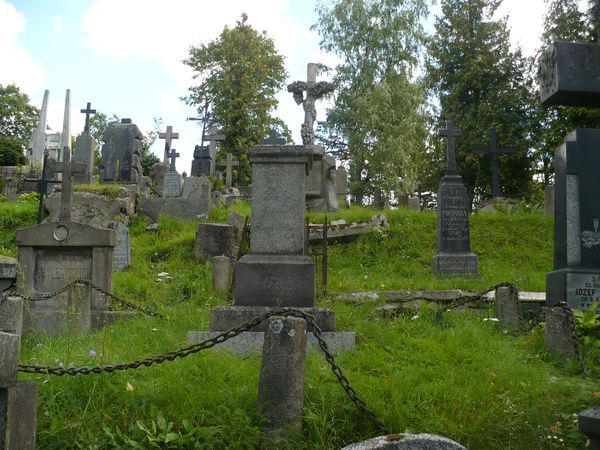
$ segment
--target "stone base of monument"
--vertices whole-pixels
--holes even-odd
[[[16,381],[14,385],[8,387],[0,388],[0,448],[5,449],[36,449],[36,425],[37,403],[37,384],[33,381]]]
[[[592,303],[596,302],[600,302],[600,270],[596,270],[588,268],[564,268],[549,272],[546,276],[546,302],[547,306],[553,306],[561,301],[565,301],[572,308],[587,310]]]
[[[277,307],[254,306],[232,306],[230,307],[216,307],[212,312],[210,332],[192,331],[188,332],[187,336],[190,343],[197,343],[216,336],[244,324],[257,317],[278,309]],[[334,353],[343,350],[352,350],[355,346],[355,332],[335,332],[335,311],[323,308],[308,307],[298,309],[314,317],[317,324],[323,333],[323,337],[329,348]],[[243,356],[261,351],[264,340],[264,332],[268,321],[264,321],[250,331],[245,332],[214,347],[218,349],[226,349]],[[307,348],[312,349],[318,349],[318,342],[312,333],[312,327],[307,324]]]
[[[160,215],[165,214],[178,219],[187,220],[191,220],[203,218],[208,218],[210,211],[210,197],[203,201],[195,199],[173,198],[140,198],[138,203],[137,212],[148,217],[151,221],[158,222]]]
[[[239,306],[252,306],[257,305],[291,307],[309,307],[314,304],[315,292],[315,274],[314,263],[308,256],[300,255],[264,255],[246,254],[239,260],[236,267],[235,284],[235,303]]]
[[[454,253],[447,252],[443,253],[438,253],[431,258],[432,270],[435,275],[443,277],[446,276],[461,276],[466,277],[477,276],[478,273],[477,266],[478,259],[476,254],[470,253]]]
[[[13,287],[16,281],[17,275],[17,259],[0,255],[0,293]]]

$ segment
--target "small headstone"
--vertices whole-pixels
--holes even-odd
[[[214,256],[210,259],[212,271],[212,285],[214,290],[218,292],[224,292],[228,290],[230,286],[231,258],[225,256]]]
[[[92,184],[94,180],[93,178],[95,150],[96,146],[95,141],[89,133],[84,132],[76,138],[75,150],[73,156],[73,160],[78,163],[85,165],[86,168],[84,173],[80,174],[75,174],[74,181],[77,184]]]
[[[258,392],[258,411],[265,416],[268,430],[274,433],[289,433],[300,432],[302,425],[304,389],[304,373],[306,357],[306,331],[307,325],[304,319],[293,317],[282,317],[274,316],[268,320],[263,347]]]
[[[427,434],[392,434],[390,435],[377,437],[366,441],[352,444],[341,449],[342,450],[467,450],[465,447],[452,440],[439,436]]]
[[[207,202],[210,196],[210,180],[206,177],[189,177],[185,179],[183,186],[183,191],[181,197],[184,199],[199,200],[203,200]]]
[[[565,304],[553,307],[546,308],[545,337],[545,347],[547,352],[557,354],[561,361],[571,360],[579,362],[581,355],[579,342],[576,333],[575,323],[573,313]]]
[[[218,207],[223,205],[224,201],[223,195],[221,191],[213,191],[211,195],[211,207]]]
[[[163,182],[163,197],[168,198],[173,198],[181,196],[181,176],[176,172],[167,172],[164,177]]]
[[[197,258],[205,260],[209,260],[214,256],[226,256],[233,259],[236,255],[236,245],[237,231],[235,227],[224,224],[220,224],[200,223],[197,228],[194,249],[194,253]]]
[[[234,226],[238,231],[242,230],[245,221],[243,216],[239,214],[234,211],[229,211],[228,216],[226,221],[227,225]]]
[[[420,200],[418,196],[409,196],[408,201],[408,207],[413,210],[420,211],[421,207],[421,205]]]
[[[151,182],[153,188],[155,192],[162,194],[163,193],[164,181],[165,175],[168,173],[169,169],[168,165],[161,163],[156,163],[150,168],[149,175]]]
[[[468,210],[468,198],[467,191],[457,170],[455,157],[454,138],[460,135],[460,130],[453,128],[452,123],[447,121],[445,130],[440,130],[438,135],[447,137],[447,163],[445,175],[442,179],[438,192],[437,225],[437,252],[432,259],[432,270],[434,274],[441,276],[472,276],[477,275],[477,256],[471,252]]]
[[[131,263],[131,248],[128,227],[122,223],[117,221],[113,221],[110,227],[116,231],[116,245],[113,254],[113,271],[119,272],[129,267]]]
[[[503,327],[517,331],[522,331],[524,327],[524,321],[522,309],[519,299],[518,291],[510,286],[501,286],[496,289],[494,303],[495,305],[496,315]]]

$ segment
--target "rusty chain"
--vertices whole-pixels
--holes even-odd
[[[322,335],[322,331],[313,316],[299,310],[291,308],[283,308],[263,314],[241,325],[202,342],[157,356],[153,356],[140,360],[112,365],[97,366],[91,367],[86,366],[80,367],[55,367],[23,364],[17,367],[20,372],[37,374],[54,375],[60,376],[108,372],[121,371],[159,364],[187,356],[212,347],[234,337],[255,327],[272,316],[291,316],[304,319],[311,329],[334,375],[343,388],[350,399],[360,411],[383,431],[388,433],[386,426],[367,406],[352,386],[335,359]]]
[[[67,291],[72,287],[78,284],[81,284],[87,286],[91,289],[96,291],[110,298],[127,307],[144,313],[151,316],[161,318],[166,318],[158,312],[146,308],[123,299],[87,280],[75,279],[56,291],[48,294],[40,294],[33,296],[24,297],[18,294],[13,295],[21,298],[25,301],[32,302],[45,301],[60,295]]]

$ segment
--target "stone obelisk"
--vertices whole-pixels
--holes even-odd
[[[63,156],[65,147],[71,149],[71,132],[70,109],[70,89],[67,89],[66,91],[64,112],[63,121],[63,125],[60,142],[59,161],[63,161]]]
[[[42,164],[46,142],[46,133],[45,135],[49,90],[45,90],[40,115],[39,123],[34,136],[31,153],[31,163],[33,164],[37,163]]]

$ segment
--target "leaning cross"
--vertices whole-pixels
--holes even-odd
[[[446,121],[446,129],[440,130],[438,132],[438,136],[447,136],[447,158],[446,175],[458,175],[457,170],[455,152],[455,148],[454,137],[460,136],[461,133],[459,129],[454,128],[451,121]]]
[[[159,139],[165,139],[165,146],[163,162],[165,164],[167,164],[171,147],[171,143],[173,139],[179,139],[179,133],[173,133],[173,126],[167,126],[167,130],[163,134],[163,132],[159,133]]]
[[[85,114],[86,115],[85,120],[84,132],[89,134],[90,128],[90,115],[96,113],[96,109],[91,109],[91,103],[87,101],[87,105],[85,109],[81,109],[80,112]]]
[[[209,149],[212,161],[216,160],[216,143],[219,141],[224,141],[226,137],[224,136],[226,135],[218,134],[216,128],[211,128],[210,133],[209,135],[205,137],[205,140],[209,142]]]
[[[174,172],[176,171],[176,165],[175,167],[176,158],[180,156],[180,154],[174,149],[173,149],[167,154],[168,158],[170,158],[170,164],[169,171]]]
[[[227,153],[226,159],[226,163],[224,164],[220,164],[219,167],[225,167],[226,169],[226,187],[231,189],[232,185],[232,167],[237,166],[239,166],[239,161],[235,160],[233,160],[233,156],[231,153]]]
[[[307,66],[307,82],[295,81],[287,86],[287,90],[292,93],[295,101],[298,105],[302,103],[305,114],[305,118],[301,128],[301,135],[304,146],[314,144],[315,138],[315,134],[313,129],[316,118],[316,113],[315,102],[321,98],[334,90],[334,84],[327,82],[316,82],[316,78],[317,64],[309,63]],[[303,95],[306,91],[306,96]]]
[[[277,131],[272,129],[269,133],[269,137],[261,142],[262,145],[285,145],[287,141],[284,137],[278,137]]]
[[[87,168],[86,163],[78,163],[71,160],[69,147],[64,147],[63,153],[64,157],[62,162],[60,162],[49,160],[49,170],[53,173],[62,173],[61,196],[61,203],[59,217],[60,221],[71,221],[72,174],[84,174]]]
[[[516,149],[512,147],[497,147],[497,137],[496,130],[492,128],[490,131],[490,138],[491,146],[487,148],[480,148],[473,150],[473,154],[484,154],[488,153],[491,154],[492,160],[492,197],[499,197],[501,194],[499,176],[499,163],[497,157],[497,155],[501,153],[510,154],[516,153]]]

